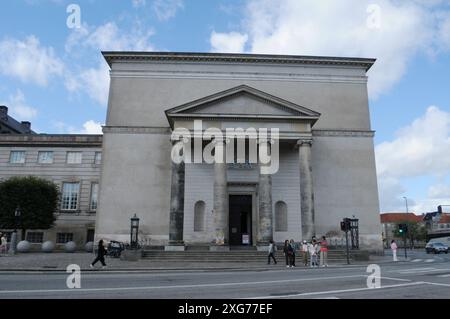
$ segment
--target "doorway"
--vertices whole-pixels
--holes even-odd
[[[229,195],[229,241],[230,245],[239,245],[252,246],[252,195]]]

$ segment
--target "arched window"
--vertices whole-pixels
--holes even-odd
[[[203,201],[198,201],[195,203],[194,212],[194,232],[200,232],[205,230],[205,202]]]
[[[283,231],[287,231],[288,229],[287,216],[287,207],[286,203],[282,201],[278,201],[275,205],[275,231],[281,232]]]

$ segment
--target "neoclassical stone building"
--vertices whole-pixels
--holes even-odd
[[[103,130],[103,160],[99,204],[96,219],[96,238],[129,240],[129,220],[135,213],[140,219],[140,236],[155,244],[165,244],[167,249],[182,249],[190,245],[208,245],[213,249],[224,249],[236,245],[265,246],[270,239],[279,242],[292,238],[298,240],[339,232],[341,218],[354,216],[359,219],[359,239],[361,248],[376,250],[382,249],[373,138],[369,115],[366,73],[374,63],[375,59],[324,57],[235,54],[134,52],[103,52],[104,56],[111,68],[111,80],[106,124]],[[249,133],[265,129],[270,132],[266,141]],[[270,164],[262,160],[261,149],[272,156]],[[203,152],[213,155],[216,161],[212,162],[202,157]],[[183,161],[173,161],[173,153],[182,154]],[[230,151],[239,149],[247,151],[243,157]],[[231,137],[225,134],[227,130],[242,133]],[[253,149],[257,153],[256,163],[249,155]],[[263,169],[269,166],[276,167],[271,174]],[[176,131],[185,132],[187,136],[177,137]],[[204,135],[215,131],[211,139],[214,144]],[[182,143],[184,151],[174,151]],[[194,149],[200,149],[200,158]]]

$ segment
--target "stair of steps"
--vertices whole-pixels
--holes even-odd
[[[256,262],[258,263],[267,262],[267,253],[263,251],[256,251],[255,249],[243,250],[217,251],[187,249],[184,251],[174,251],[152,250],[143,250],[142,254],[142,258],[147,259],[152,259],[160,261],[199,262]],[[344,250],[330,250],[328,254],[328,264],[339,263],[346,263],[346,255]],[[284,256],[281,250],[276,253],[276,258],[284,262]],[[299,253],[296,258],[299,263],[302,257]],[[351,260],[353,260],[354,254],[351,254]]]

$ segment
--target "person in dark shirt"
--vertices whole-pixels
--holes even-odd
[[[102,268],[106,268],[105,258],[104,258],[107,252],[107,251],[103,244],[103,240],[100,240],[98,244],[98,247],[97,256],[93,262],[90,265],[91,268],[94,268],[94,265],[99,261],[101,262],[102,266]]]

